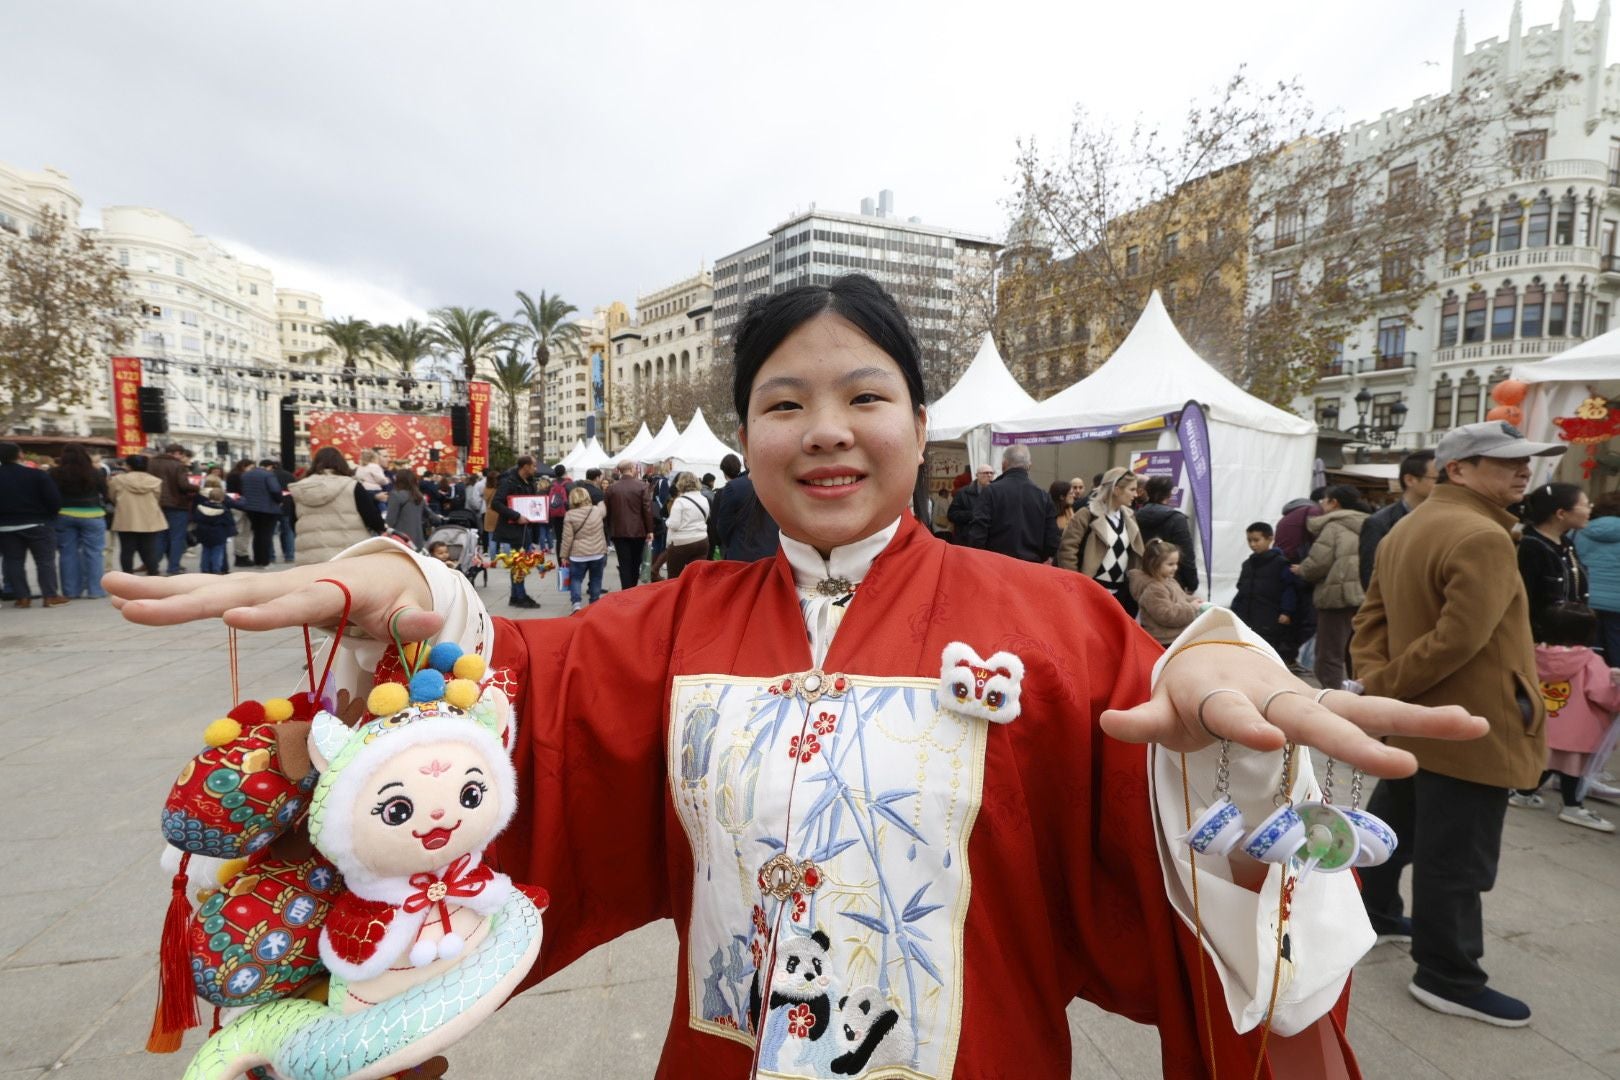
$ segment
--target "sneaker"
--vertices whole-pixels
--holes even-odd
[[[1606,833],[1613,833],[1616,827],[1613,823],[1582,806],[1566,806],[1559,812],[1558,817],[1560,821]]]
[[[1377,935],[1376,944],[1394,943],[1401,944],[1410,944],[1412,940],[1412,923],[1410,918],[1404,916],[1394,920],[1374,917],[1371,921]]]
[[[573,603],[571,609],[571,613],[577,613],[584,609],[583,603]]]
[[[1620,804],[1620,788],[1595,778],[1590,783],[1586,793],[1587,797],[1610,803]]]
[[[1528,795],[1513,791],[1508,800],[1510,806],[1522,808],[1541,808],[1545,806],[1545,801],[1540,794],[1533,793]]]
[[[510,597],[509,602],[510,606],[528,609],[538,608],[540,604],[531,597],[525,595],[518,597]]]
[[[1437,1012],[1467,1018],[1502,1027],[1521,1027],[1530,1023],[1531,1011],[1525,1003],[1487,987],[1465,996],[1450,996],[1423,989],[1413,982],[1408,988],[1410,994],[1420,1003]]]

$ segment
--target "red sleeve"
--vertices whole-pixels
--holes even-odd
[[[550,893],[542,954],[525,987],[551,975],[592,948],[630,930],[670,914],[665,818],[668,803],[664,747],[664,717],[671,639],[680,590],[678,581],[611,594],[584,613],[567,618],[515,621],[495,618],[495,668],[509,668],[516,680],[517,740],[513,753],[521,790],[518,814],[498,842],[499,867],[520,885],[545,887]]]

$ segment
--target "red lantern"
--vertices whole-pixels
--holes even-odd
[[[1515,407],[1521,405],[1528,391],[1528,385],[1522,381],[1514,379],[1508,379],[1496,385],[1492,391],[1491,395],[1494,402],[1501,406]],[[1517,419],[1509,422],[1517,423]]]
[[[1523,421],[1523,410],[1515,405],[1498,405],[1490,410],[1486,415],[1486,419],[1492,421],[1504,421],[1518,427]]]

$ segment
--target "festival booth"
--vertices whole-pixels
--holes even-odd
[[[1200,576],[1216,603],[1230,602],[1242,563],[1248,556],[1245,527],[1254,520],[1275,521],[1284,503],[1310,491],[1317,425],[1246,393],[1197,355],[1181,337],[1155,291],[1127,339],[1097,371],[1018,417],[992,425],[995,446],[1020,443],[1030,446],[1034,460],[1030,475],[1043,485],[1053,479],[1092,475],[1114,465],[1125,465],[1142,475],[1169,475],[1178,485],[1172,502],[1187,513],[1197,534],[1205,521],[1211,526],[1201,540]],[[1195,464],[1189,424],[1177,425],[1188,402],[1198,402],[1207,419],[1207,465],[1210,497],[1208,508],[1189,505],[1184,467]]]
[[[574,463],[584,451],[585,445],[583,441],[577,439],[574,446],[558,463],[571,475],[574,471]]]
[[[675,472],[689,471],[700,477],[706,473],[715,474],[717,486],[725,481],[720,469],[720,461],[728,455],[742,456],[712,434],[700,407],[695,412],[688,426],[673,443],[663,449],[663,457],[672,460]]]
[[[668,457],[667,450],[679,439],[680,434],[671,416],[666,415],[665,420],[657,433],[639,452],[634,459],[639,464],[659,464]],[[619,461],[631,460],[627,454],[620,454]]]
[[[1538,481],[1555,477],[1574,482],[1588,482],[1595,492],[1597,477],[1620,470],[1620,456],[1605,449],[1610,440],[1620,434],[1620,330],[1613,330],[1540,362],[1515,366],[1512,379],[1497,385],[1492,391],[1493,405],[1486,418],[1499,419],[1521,426],[1530,440],[1571,443],[1585,451],[1536,464]]]
[[[610,459],[610,465],[616,466],[620,461],[637,461],[636,455],[647,445],[652,442],[653,437],[649,431],[645,422],[642,422],[632,440]]]
[[[584,445],[570,464],[572,473],[582,475],[587,469],[609,467],[612,459],[605,451],[598,440],[593,436]]]
[[[976,356],[953,387],[928,406],[927,451],[928,486],[935,499],[935,528],[949,528],[944,514],[955,492],[955,477],[984,463],[998,466],[991,448],[991,423],[1026,413],[1036,401],[1022,388],[1007,369],[996,348],[991,334],[986,332]]]

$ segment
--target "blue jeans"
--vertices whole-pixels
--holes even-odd
[[[217,544],[203,545],[201,549],[199,569],[201,573],[222,574],[227,573],[226,556],[228,544],[222,542]]]
[[[294,562],[296,551],[295,526],[291,518],[283,514],[277,530],[280,547],[284,562]]]
[[[84,597],[101,598],[107,596],[100,586],[107,529],[106,515],[95,517],[77,517],[63,514],[58,516],[55,525],[60,560],[63,595],[72,598]]]
[[[589,597],[592,604],[601,598],[603,575],[605,570],[606,556],[582,562],[571,560],[569,565],[570,579],[569,590],[572,604],[579,606],[582,602],[582,574],[589,576]]]
[[[184,509],[174,509],[165,507],[163,513],[168,525],[164,542],[168,560],[168,573],[178,573],[182,570],[181,562],[186,550],[186,538],[191,516],[190,510]]]
[[[528,598],[526,582],[513,579],[511,583],[509,597],[513,599]],[[496,551],[497,555],[502,552],[527,550],[527,545],[516,545],[506,542],[498,542]]]

